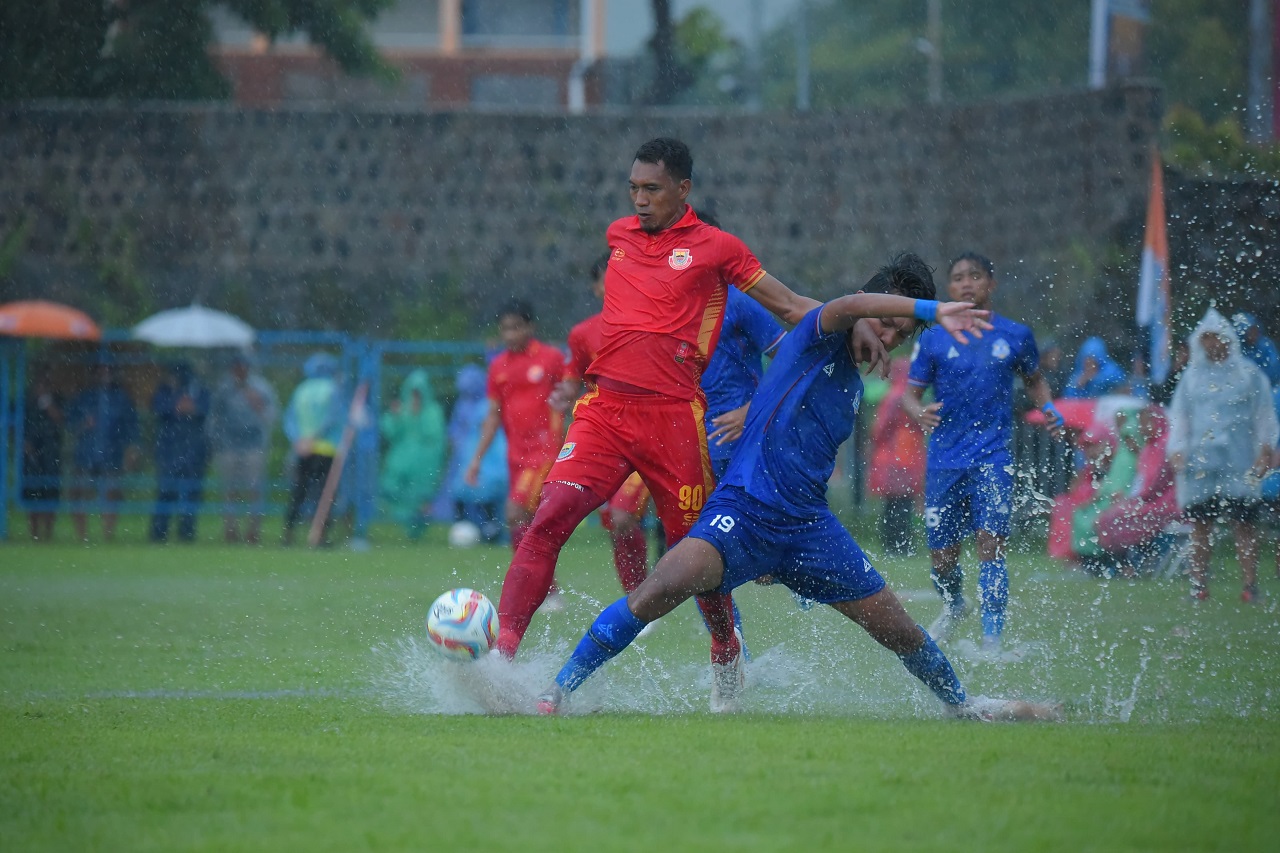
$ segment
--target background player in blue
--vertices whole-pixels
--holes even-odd
[[[925,493],[925,518],[934,584],[944,601],[943,612],[929,630],[935,641],[945,641],[968,610],[963,594],[963,572],[958,560],[964,539],[976,531],[984,651],[999,652],[1008,596],[1005,546],[1009,535],[1013,486],[1013,460],[1009,448],[1013,425],[1012,393],[1015,373],[1022,377],[1029,398],[1046,413],[1049,430],[1060,435],[1063,420],[1051,402],[1052,392],[1039,372],[1039,355],[1030,328],[992,313],[992,330],[981,339],[962,344],[938,329],[926,330],[917,344],[909,374],[909,388],[902,405],[931,435],[928,448]],[[947,289],[952,300],[971,302],[979,309],[989,310],[997,284],[991,260],[968,251],[951,262]],[[932,385],[936,401],[924,406],[923,391]]]
[[[599,667],[626,647],[649,621],[661,617],[692,596],[710,590],[726,591],[766,575],[796,592],[829,604],[865,628],[872,637],[898,655],[905,667],[960,716],[1021,718],[1053,716],[1053,709],[1021,703],[969,701],[949,662],[930,638],[912,619],[826,504],[826,489],[840,444],[850,436],[864,389],[850,347],[849,329],[862,317],[896,317],[877,326],[887,350],[911,335],[918,322],[935,319],[962,342],[965,330],[980,334],[984,313],[965,303],[935,303],[931,270],[917,257],[907,254],[879,272],[866,288],[883,292],[844,296],[810,311],[784,340],[753,401],[743,433],[724,478],[691,531],[667,553],[640,587],[601,612],[539,703],[540,713],[557,713],[565,697]],[[753,496],[769,495],[768,503]]]

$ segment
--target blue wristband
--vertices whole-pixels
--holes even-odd
[[[1050,419],[1061,425],[1064,421],[1063,417],[1051,400],[1041,407],[1041,411]]]
[[[930,323],[934,322],[936,318],[939,302],[932,300],[916,299],[914,303],[913,312],[915,319]]]

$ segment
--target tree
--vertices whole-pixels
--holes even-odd
[[[208,49],[213,33],[207,10],[216,0],[29,0],[0,4],[0,99],[125,97],[132,98],[199,99],[227,97],[231,89],[210,58]],[[224,5],[271,39],[302,32],[349,73],[394,76],[394,70],[379,57],[364,26],[395,0],[224,0]]]

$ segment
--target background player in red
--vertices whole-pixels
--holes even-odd
[[[503,307],[498,314],[499,331],[505,348],[492,362],[488,370],[487,391],[489,410],[482,425],[480,438],[465,474],[466,483],[477,484],[482,459],[492,443],[499,427],[503,427],[508,447],[509,484],[506,514],[513,550],[518,549],[536,509],[544,482],[563,440],[564,430],[563,416],[549,405],[549,399],[564,373],[565,360],[560,350],[536,339],[534,317],[531,306],[517,299]]]
[[[600,510],[601,522],[611,535],[615,567],[620,583],[627,592],[633,591],[647,575],[647,545],[641,521],[652,497],[638,473],[633,473]],[[604,338],[602,313],[597,312],[574,326],[567,337],[569,355],[563,380],[552,398],[552,407],[563,412],[581,395],[586,384],[585,376],[590,365],[597,355]],[[609,258],[607,251],[593,265],[590,272],[591,288],[597,300],[603,301],[605,289],[604,278]]]
[[[682,141],[659,137],[640,146],[630,170],[629,188],[635,215],[615,221],[606,232],[610,252],[602,316],[604,340],[586,375],[596,386],[575,405],[573,423],[546,484],[541,503],[505,577],[499,608],[501,629],[497,647],[502,655],[513,658],[533,615],[550,588],[559,551],[582,519],[614,494],[632,472],[639,472],[650,489],[669,544],[681,539],[695,521],[713,485],[703,420],[705,405],[698,381],[718,337],[730,285],[745,291],[792,325],[820,303],[796,294],[765,271],[741,239],[702,223],[686,202],[691,188],[692,156]],[[733,630],[731,597],[716,592],[697,599],[711,633],[712,711],[734,710],[743,680],[741,648]],[[857,356],[879,362],[885,349],[868,328],[857,337]]]

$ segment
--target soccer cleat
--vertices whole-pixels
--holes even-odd
[[[1036,703],[1019,700],[1009,700],[980,696],[972,696],[960,705],[947,705],[948,712],[957,719],[986,722],[1061,721],[1063,708],[1060,704],[1048,704]]]
[[[539,715],[545,716],[558,714],[562,703],[564,699],[564,694],[562,688],[557,684],[553,684],[547,691],[540,695],[536,701],[536,710]]]
[[[932,624],[929,629],[929,633],[936,643],[942,643],[948,641],[960,621],[967,617],[969,610],[967,605],[961,604],[958,608],[948,604],[944,604],[941,614]]]
[[[981,641],[980,648],[981,653],[986,657],[998,657],[1002,651],[1002,642],[999,636],[991,634],[984,634]]]
[[[1205,601],[1209,599],[1210,595],[1207,586],[1193,584],[1191,594],[1191,598],[1193,602]]]
[[[742,651],[728,663],[724,664],[711,663],[712,682],[711,686],[710,709],[713,713],[737,713],[740,709],[740,698],[745,685],[745,674]]]

